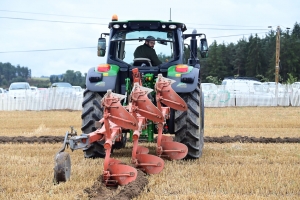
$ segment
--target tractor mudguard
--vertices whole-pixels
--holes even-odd
[[[188,93],[193,91],[196,89],[198,82],[199,73],[199,69],[198,68],[194,68],[188,73],[176,73],[181,75],[179,76],[175,76],[172,74],[168,72],[168,74],[167,78],[169,78],[175,80],[176,82],[172,84],[172,88],[175,92],[180,93]]]
[[[96,71],[94,67],[89,69],[89,70],[86,77],[86,88],[91,91],[96,92],[105,92],[108,90],[114,90],[117,82],[117,80],[119,68],[118,66],[115,66],[113,70],[112,69],[107,72],[103,72],[101,73]]]

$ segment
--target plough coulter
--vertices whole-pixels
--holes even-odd
[[[66,181],[70,178],[71,164],[69,153],[64,152],[65,148],[69,145],[71,150],[87,148],[94,142],[103,142],[103,146],[105,150],[105,154],[103,170],[103,181],[108,186],[125,185],[135,180],[137,175],[136,167],[148,174],[156,174],[162,171],[164,167],[164,162],[163,158],[171,160],[177,160],[182,159],[188,154],[188,147],[181,143],[173,141],[172,137],[163,135],[163,130],[170,115],[170,108],[182,111],[187,111],[187,105],[181,97],[172,89],[171,85],[174,81],[164,77],[159,73],[157,79],[155,86],[157,108],[149,98],[149,94],[154,90],[141,86],[140,74],[137,68],[133,69],[134,83],[129,99],[129,104],[124,107],[121,103],[127,96],[114,93],[109,89],[100,102],[103,108],[103,118],[95,123],[96,130],[88,134],[77,135],[74,129],[66,133],[63,146],[57,154],[55,160],[56,164],[54,168],[54,181],[57,183]],[[118,160],[111,157],[112,148],[115,143],[121,140],[125,131],[132,131],[133,144],[131,162],[131,166],[125,164]],[[148,121],[153,121],[157,128],[157,136],[156,155],[148,155],[149,149],[139,145],[139,137],[142,131],[147,128]]]

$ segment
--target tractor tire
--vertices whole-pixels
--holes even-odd
[[[82,106],[83,107],[82,112],[81,119],[82,117],[82,125],[81,129],[83,133],[88,134],[96,130],[95,125],[95,121],[98,121],[102,118],[103,114],[103,109],[101,106],[101,101],[104,95],[105,94],[100,94],[96,92],[92,92],[88,90],[85,90],[83,95],[83,99]],[[85,158],[104,158],[105,156],[105,150],[103,146],[104,142],[105,141],[101,141],[99,142],[95,142],[91,144],[88,148],[83,149]]]
[[[123,132],[122,135],[121,141],[117,142],[114,142],[116,143],[112,145],[112,151],[114,149],[118,149],[125,148],[127,140],[127,132]]]
[[[174,125],[175,141],[185,144],[188,148],[188,153],[185,159],[196,159],[202,156],[202,151],[204,144],[204,97],[202,93],[202,89],[199,81],[197,88],[193,92],[189,93],[184,93],[180,94],[181,98],[187,103],[188,109],[187,111],[180,111],[176,110],[174,115]]]

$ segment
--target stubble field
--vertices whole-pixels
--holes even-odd
[[[135,199],[300,199],[300,145],[299,141],[300,133],[300,108],[296,107],[239,107],[235,108],[205,108],[205,133],[206,141],[202,157],[197,160],[165,161],[165,167],[160,174],[144,176],[148,183]],[[71,180],[63,184],[54,185],[52,181],[53,176],[54,156],[63,143],[52,143],[9,143],[7,139],[0,144],[0,199],[89,199],[98,195],[93,189],[103,171],[103,159],[83,159],[83,152],[79,150],[72,152],[68,149],[71,156],[72,166]],[[49,111],[43,112],[21,111],[6,112],[2,111],[0,115],[0,137],[10,137],[22,136],[31,137],[52,136],[64,136],[65,132],[70,130],[69,126],[74,126],[80,134],[81,118],[80,120],[81,111]],[[252,143],[235,142],[231,143],[218,143],[208,138],[226,136],[233,137],[238,135],[258,138],[262,137],[273,138],[294,138],[294,142],[286,143],[266,143],[262,142]],[[125,149],[117,150],[112,156],[129,164],[132,144],[128,143]],[[116,194],[125,188],[120,187],[116,190],[99,191],[100,195],[99,199],[125,199],[130,197],[121,197]],[[155,144],[145,144],[153,153],[155,149]],[[104,196],[111,192],[110,196]]]

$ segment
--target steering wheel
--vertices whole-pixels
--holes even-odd
[[[151,61],[150,59],[146,58],[136,58],[132,61],[134,62],[133,65],[136,66],[152,66]]]

